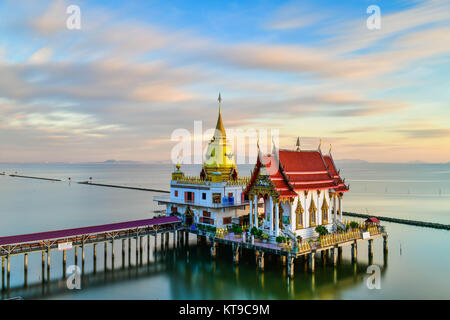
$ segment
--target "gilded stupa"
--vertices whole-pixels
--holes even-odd
[[[226,138],[226,132],[223,123],[221,113],[221,106],[222,98],[219,92],[218,103],[219,101],[219,112],[215,132],[208,146],[200,178],[215,181],[221,181],[236,180],[238,173],[231,145],[228,142]]]

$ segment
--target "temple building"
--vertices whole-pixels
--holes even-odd
[[[166,213],[180,216],[187,225],[200,224],[218,227],[225,227],[237,223],[243,223],[245,216],[248,220],[248,201],[245,200],[243,192],[247,186],[248,178],[240,178],[237,169],[232,149],[226,138],[226,132],[222,121],[221,110],[222,99],[219,93],[219,113],[215,132],[208,146],[201,172],[198,176],[194,177],[185,176],[178,163],[172,175],[169,197],[153,197],[159,205],[166,205]]]
[[[256,163],[250,177],[246,178],[239,177],[232,149],[227,139],[221,116],[221,97],[219,93],[219,111],[215,133],[209,143],[200,175],[193,177],[184,176],[179,163],[172,175],[169,197],[153,197],[159,205],[166,205],[166,214],[179,215],[187,225],[196,224],[208,225],[222,228],[237,223],[259,228],[264,233],[269,235],[269,240],[274,242],[277,236],[285,236],[295,240],[299,235],[304,239],[317,236],[316,227],[322,225],[330,232],[335,232],[339,227],[346,228],[342,223],[343,195],[349,188],[339,174],[330,151],[327,155],[322,154],[320,147],[316,150],[301,150],[298,138],[296,150],[273,150],[271,154],[264,155],[259,151]]]
[[[348,191],[349,187],[345,185],[337,170],[330,151],[329,155],[323,155],[319,146],[318,150],[301,150],[297,139],[297,150],[275,150],[270,154],[265,155],[259,154],[249,183],[245,191],[250,201],[250,227],[256,226],[265,233],[270,235],[272,241],[278,236],[286,236],[293,239],[300,235],[303,239],[318,236],[314,229],[321,224],[331,232],[336,231],[338,226],[342,227],[342,198],[344,193]]]

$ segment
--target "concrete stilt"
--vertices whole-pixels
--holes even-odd
[[[143,263],[143,236],[141,236],[140,239],[139,254],[140,252],[140,264],[142,267]]]
[[[138,266],[139,256],[139,245],[138,238],[140,237],[136,236],[135,240],[136,250],[135,255],[136,253],[135,260],[135,264],[136,268]]]
[[[352,245],[351,243],[351,248],[352,262],[355,263],[356,263],[357,259],[357,245],[356,240]]]
[[[28,265],[28,253],[25,253],[24,256],[24,287],[28,286],[27,285],[27,281]]]
[[[47,281],[50,281],[50,247],[47,247]]]
[[[164,233],[161,233],[161,250],[163,250],[164,246]]]
[[[294,257],[290,256],[288,258],[287,256],[288,275],[290,279],[294,278]],[[285,257],[286,259],[286,256],[282,256]]]
[[[66,271],[67,255],[67,250],[63,250],[63,267],[62,265],[63,271],[63,278],[66,278]]]
[[[174,231],[172,232],[173,236],[173,248],[176,248],[176,231]]]
[[[149,265],[150,261],[150,235],[148,235],[147,238],[147,262]]]
[[[169,247],[169,232],[166,232],[165,234],[166,236],[166,240],[165,238],[166,242],[166,249],[170,248]]]
[[[255,250],[255,256],[256,264],[258,267],[259,261],[259,251],[257,250]]]
[[[114,241],[115,243],[114,239],[112,239],[111,244],[111,269],[114,270],[115,262],[114,247]]]
[[[388,251],[388,236],[386,235],[384,236],[383,237],[383,249],[385,255]]]
[[[10,287],[10,256],[8,252],[7,259],[7,289],[11,288]]]
[[[197,245],[200,245],[201,243],[201,236],[199,235],[197,235]]]
[[[233,260],[234,264],[238,264],[239,262],[239,253],[240,249],[239,251],[240,246],[238,245],[233,244],[232,248],[233,250]]]
[[[40,252],[42,253],[42,269],[41,271],[42,275],[41,273],[42,278],[42,282],[45,282],[45,251]]]
[[[154,242],[155,258],[156,260],[157,252],[158,245],[157,243],[158,237],[157,239],[157,235],[155,232]]]
[[[84,274],[85,260],[85,245],[83,241],[82,246],[82,274]]]
[[[338,262],[340,263],[342,261],[342,257],[343,249],[342,247],[338,247]]]
[[[282,266],[286,266],[286,261],[287,257],[284,255],[282,255],[281,258],[281,262]]]
[[[107,241],[105,241],[104,244],[104,270],[107,271]]]
[[[309,255],[309,270],[312,272],[316,271],[315,270],[315,252],[311,252]]]
[[[96,273],[97,261],[97,244],[94,244],[93,247],[93,268],[94,274]]]
[[[5,258],[6,257],[2,256],[2,290],[4,290],[5,286]]]
[[[264,270],[264,251],[260,251],[258,256],[259,268],[260,270]]]
[[[74,259],[74,263],[77,267],[78,263],[78,248],[79,247],[75,246],[75,252]]]
[[[370,261],[373,257],[373,239],[369,239],[371,240],[368,240],[368,253],[369,259]]]
[[[131,264],[131,247],[132,241],[131,243],[131,238],[132,237],[128,238],[128,265],[130,268]]]
[[[212,242],[212,245],[210,251],[211,249],[211,256],[214,258],[216,258],[216,252],[217,254],[216,246],[216,242]]]
[[[189,244],[189,232],[187,231],[185,231],[185,235],[184,238],[185,242],[185,246],[188,246]]]
[[[331,249],[331,261],[334,267],[335,266],[337,265],[338,255],[338,249],[339,248],[335,247]]]
[[[125,263],[126,247],[126,239],[122,239],[121,252],[122,250],[122,269],[126,268],[125,267]]]

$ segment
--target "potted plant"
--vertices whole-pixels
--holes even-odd
[[[277,242],[279,247],[283,247],[284,246],[286,242],[286,238],[282,236],[277,236],[276,238],[276,242]]]
[[[349,225],[351,227],[349,228],[355,229],[359,227],[359,224],[357,222],[353,221],[351,221]]]
[[[261,235],[262,241],[266,243],[268,241],[269,237],[269,235],[265,233],[262,233]]]
[[[296,238],[298,243],[301,243],[302,242],[302,238],[299,234]]]
[[[236,224],[232,226],[232,232],[233,232],[236,238],[240,238],[242,237],[242,233],[243,231],[241,226]]]

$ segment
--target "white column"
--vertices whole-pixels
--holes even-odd
[[[275,236],[278,236],[279,234],[279,204],[277,201],[275,204]]]
[[[333,195],[333,208],[334,220],[336,224],[337,222],[337,209],[336,196],[337,196],[335,192]]]
[[[258,227],[258,199],[256,194],[254,197],[254,216],[255,222],[254,222],[256,227]]]
[[[340,221],[342,222],[343,205],[342,202],[342,197],[343,196],[339,197],[339,201],[340,217]]]
[[[290,200],[289,204],[290,208],[290,216],[291,230],[294,234],[295,232],[297,223],[296,220],[297,218],[295,212],[295,206],[293,206],[293,204]],[[297,201],[299,201],[298,199]],[[295,204],[295,201],[294,202]]]
[[[249,204],[250,206],[249,211],[249,215],[250,229],[250,231],[253,226],[253,210],[252,201],[250,198]]]
[[[270,220],[269,218],[270,228],[270,232],[273,236],[273,230],[274,232],[273,225],[273,199],[271,195],[270,197],[269,206],[270,204],[269,216]]]

